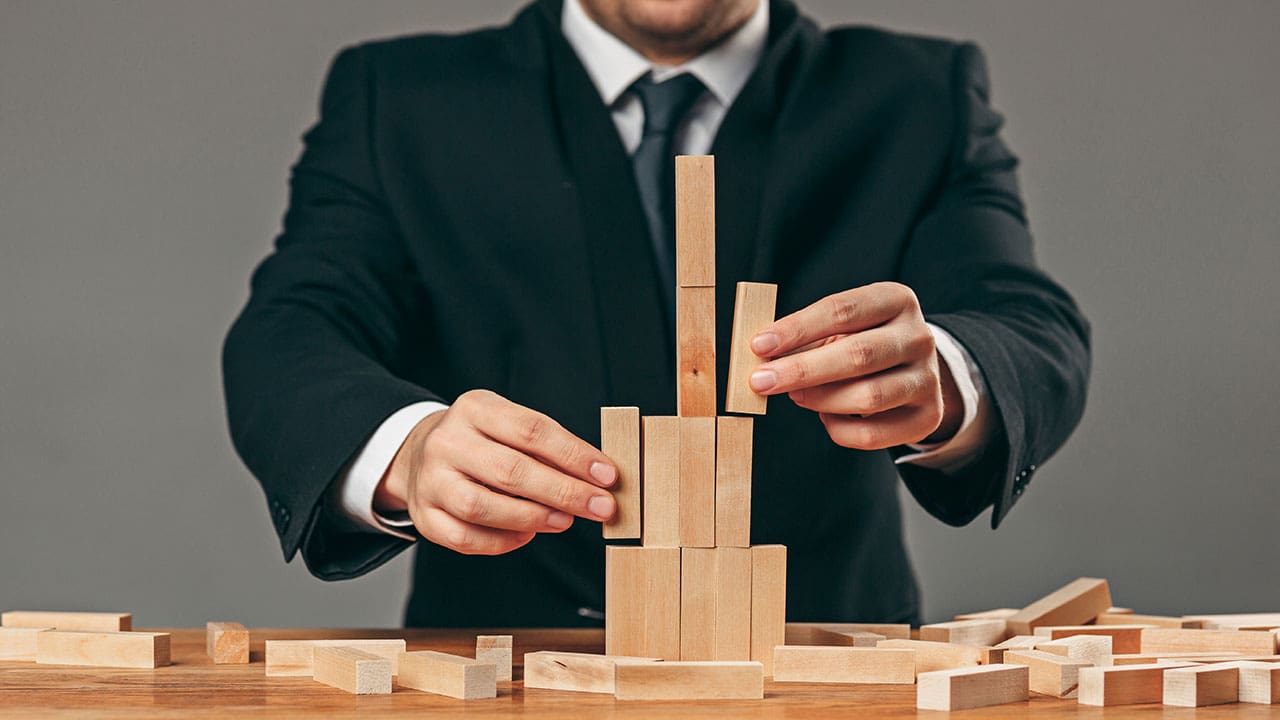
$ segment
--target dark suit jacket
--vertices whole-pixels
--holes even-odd
[[[420,36],[362,45],[340,53],[325,84],[319,123],[306,134],[282,234],[253,277],[250,299],[223,348],[226,397],[234,444],[264,490],[287,560],[301,548],[310,571],[327,580],[360,576],[411,545],[389,536],[344,531],[325,503],[325,491],[380,422],[403,405],[485,387],[548,414],[588,441],[598,441],[598,407],[637,404],[645,414],[674,414],[674,350],[631,167],[606,108],[560,31],[558,1],[526,7],[509,26],[454,36]],[[892,452],[858,452],[833,445],[814,414],[777,397],[757,423],[752,541],[790,546],[788,614],[791,619],[911,621],[919,612],[917,589],[904,547],[896,486],[900,474],[919,504],[943,522],[961,526],[992,505],[993,528],[1023,493],[1037,466],[1059,448],[1082,415],[1089,364],[1088,325],[1068,294],[1037,267],[1015,179],[1016,160],[997,136],[1002,120],[990,107],[984,61],[977,47],[862,28],[819,29],[785,0],[774,0],[767,49],[759,67],[729,111],[711,149],[717,160],[718,375],[723,393],[735,281],[777,282],[779,314],[790,313],[831,293],[877,281],[894,280],[915,288],[927,316],[966,346],[984,372],[1000,430],[980,460],[956,477],[892,462]],[[603,545],[598,524],[580,520],[564,535],[542,535],[520,551],[498,557],[468,557],[420,542],[406,621],[412,625],[566,626],[598,623],[577,610],[603,606]]]

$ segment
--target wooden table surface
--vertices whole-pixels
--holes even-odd
[[[1014,718],[1179,718],[1207,717],[1280,719],[1280,710],[1264,705],[1234,704],[1196,710],[1149,705],[1095,708],[1037,695],[1028,702],[950,713],[915,710],[915,686],[782,684],[766,681],[764,701],[621,702],[608,695],[523,689],[518,666],[513,683],[500,683],[497,699],[461,701],[399,687],[389,696],[354,696],[302,677],[266,678],[263,665],[264,639],[405,637],[409,650],[431,649],[472,656],[475,634],[513,634],[517,667],[526,651],[543,650],[602,652],[602,630],[357,630],[253,629],[250,665],[212,665],[205,654],[203,629],[161,629],[172,634],[172,665],[154,670],[106,669],[0,662],[0,718],[91,717],[129,718],[254,716],[259,717],[455,717],[494,718],[517,717],[582,720],[593,718],[907,718]]]

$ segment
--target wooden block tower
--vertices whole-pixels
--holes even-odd
[[[715,326],[715,189],[713,156],[680,156],[675,159],[677,411],[676,417],[642,417],[636,407],[607,407],[601,409],[601,449],[618,465],[617,515],[603,527],[605,539],[640,539],[641,545],[610,545],[606,550],[606,654],[676,660],[760,661],[771,675],[774,646],[785,644],[786,547],[779,545],[750,546],[750,523],[753,417],[717,416]],[[760,361],[749,349],[750,337],[774,319],[776,287],[765,283],[738,283],[725,412],[764,414],[767,399],[752,392],[746,380]]]

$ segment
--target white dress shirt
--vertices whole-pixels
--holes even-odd
[[[565,0],[561,19],[563,35],[578,56],[606,106],[610,107],[613,120],[627,153],[633,154],[641,141],[645,113],[639,99],[630,89],[633,83],[650,72],[657,83],[687,72],[697,77],[706,88],[676,130],[675,147],[679,154],[700,155],[708,153],[724,116],[756,68],[765,49],[769,25],[769,3],[762,0],[749,20],[720,44],[680,66],[658,66],[590,19],[578,0]],[[342,512],[353,528],[412,539],[410,519],[401,512],[397,518],[373,511],[373,493],[412,428],[428,415],[444,410],[449,406],[435,402],[419,402],[399,409],[381,424],[339,477],[332,492]],[[947,472],[958,470],[977,457],[987,437],[990,424],[990,409],[981,373],[967,351],[945,329],[929,324],[938,352],[954,377],[964,404],[963,420],[957,434],[943,444],[911,446],[916,451],[897,460]]]

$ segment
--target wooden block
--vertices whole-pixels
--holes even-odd
[[[716,480],[716,417],[680,417],[679,543],[681,547],[697,547],[710,548],[715,546]]]
[[[1134,610],[1131,608],[1121,607],[1117,607],[1113,606],[1107,610],[1107,614],[1134,614]]]
[[[330,647],[341,646],[360,650],[391,660],[392,675],[398,674],[398,665],[399,655],[405,651],[407,645],[403,639],[321,639],[317,640],[265,640],[265,675],[269,677],[282,677],[295,676],[308,677],[313,676],[314,649],[318,647]]]
[[[683,548],[681,558],[680,660],[749,660],[751,655],[752,599],[752,551],[747,548],[726,547],[722,548]]]
[[[915,682],[915,650],[906,649],[826,646],[792,646],[781,645],[774,648],[774,682],[911,684]]]
[[[642,543],[647,547],[678,547],[680,543],[680,513],[681,425],[680,418],[669,416],[642,417],[643,469],[642,495],[643,499],[643,514]]]
[[[1218,664],[1167,670],[1164,675],[1163,684],[1163,705],[1190,707],[1199,707],[1237,702],[1239,695],[1239,669],[1233,666]]]
[[[1080,635],[1087,635],[1108,636],[1112,638],[1112,651],[1117,654],[1142,652],[1142,632],[1150,627],[1145,625],[1133,625],[1129,626],[1119,625],[1101,626],[1084,625],[1080,626],[1044,626],[1036,629],[1035,634],[1049,640],[1053,640]]]
[[[1028,650],[1035,649],[1037,644],[1046,642],[1044,638],[1033,635],[1022,635],[1012,637],[993,646],[998,649],[1009,650]]]
[[[392,690],[391,659],[353,648],[340,646],[316,647],[313,653],[313,676],[316,681],[354,694],[390,694]]]
[[[1005,663],[1004,658],[1006,650],[1002,648],[988,647],[981,647],[982,655],[980,662],[981,665],[992,665]]]
[[[989,666],[927,672],[918,675],[917,709],[953,711],[1025,701],[1029,699],[1029,667],[1022,665],[1000,664]]]
[[[1082,668],[1079,672],[1079,686],[1078,701],[1079,705],[1106,706],[1161,702],[1163,698],[1163,678],[1166,670],[1187,665],[1157,663],[1159,664],[1121,665],[1110,667]]]
[[[726,417],[717,417],[715,472],[715,546],[747,547],[751,546],[751,504],[753,437],[754,419],[747,417]]]
[[[773,322],[775,314],[777,286],[772,284],[741,282],[737,283],[725,404],[726,412],[764,415],[767,408],[767,396],[757,395],[748,385],[749,377],[763,362],[750,348],[751,340],[757,332]]]
[[[989,657],[984,648],[928,641],[889,639],[878,643],[877,648],[891,648],[910,649],[916,652],[915,664],[917,674],[937,671],[979,666]]]
[[[1045,626],[1079,625],[1091,621],[1112,606],[1108,582],[1104,579],[1080,578],[1040,599],[1005,619],[1012,634],[1030,634],[1036,627]]]
[[[712,699],[763,699],[763,664],[752,661],[681,661],[650,663],[620,664],[615,665],[615,698],[619,700],[689,700]]]
[[[1074,697],[1077,691],[1079,670],[1083,668],[1094,667],[1091,663],[1037,650],[1012,650],[1005,653],[1004,659],[1007,664],[1028,665],[1030,673],[1030,691],[1061,698]]]
[[[1019,609],[1007,608],[1001,608],[992,610],[956,615],[953,619],[957,621],[972,620],[992,620],[990,619],[1004,620],[1018,613]]]
[[[646,657],[657,657],[666,660],[678,660],[680,649],[680,609],[681,557],[679,548],[641,548],[646,557],[645,614],[645,641],[641,652],[635,654]]]
[[[716,258],[715,245],[715,171],[714,156],[675,156],[676,283],[678,287],[714,287]]]
[[[249,633],[241,623],[233,622],[211,622],[206,623],[206,651],[209,658],[216,664],[246,664],[250,663],[249,654]]]
[[[716,408],[715,287],[677,287],[676,291],[677,375],[677,400],[678,414],[683,417],[716,417]]]
[[[12,661],[33,662],[37,661],[37,634],[54,628],[6,627],[0,627],[0,661]]]
[[[751,602],[750,659],[762,663],[765,674],[771,676],[773,672],[774,647],[786,643],[787,548],[781,545],[759,545],[751,547]]]
[[[1147,628],[1141,632],[1141,653],[1148,654],[1187,652],[1235,652],[1251,655],[1266,655],[1277,654],[1277,635],[1269,631],[1236,631],[1157,628]]]
[[[799,636],[795,637],[797,641],[785,644],[798,646],[802,645],[858,647],[876,648],[880,641],[889,639],[879,634],[855,630],[837,630],[820,627],[814,627],[806,632],[810,639],[804,642],[799,641]]]
[[[681,566],[681,548],[622,547],[611,546],[606,548],[606,609],[605,630],[606,654],[646,657],[675,660],[680,658]]]
[[[752,574],[753,564],[752,551],[748,548],[725,547],[713,549],[717,555],[716,620],[714,660],[724,661],[749,661],[751,656],[752,604]]]
[[[785,624],[785,645],[820,645],[855,646],[855,640],[849,635],[857,633],[870,633],[880,635],[887,639],[910,639],[912,633],[909,624],[845,623],[819,623],[795,622]]]
[[[1239,701],[1246,703],[1271,704],[1280,704],[1280,663],[1243,661],[1236,664],[1239,669]]]
[[[923,640],[986,647],[995,645],[1007,638],[1004,619],[978,619],[954,621],[920,626],[919,639]]]
[[[1140,624],[1158,627],[1192,629],[1202,628],[1202,621],[1188,618],[1148,615],[1142,615],[1130,613],[1124,614],[1103,613],[1094,620],[1096,625],[1127,625]]]
[[[414,689],[464,700],[492,698],[496,697],[496,665],[478,660],[434,651],[400,652],[397,685]]]
[[[36,663],[69,665],[132,668],[156,668],[170,665],[170,635],[166,633],[142,632],[101,632],[48,630],[36,634],[37,642]]]
[[[523,687],[580,692],[613,694],[615,690],[615,664],[642,663],[659,662],[659,658],[647,658],[565,652],[540,651],[524,654]]]
[[[716,624],[715,620],[716,604],[716,553],[714,548],[683,548],[681,552],[681,571],[680,660],[714,660]]]
[[[1088,663],[1097,666],[1112,666],[1112,644],[1113,640],[1110,636],[1098,635],[1077,635],[1056,640],[1046,641],[1040,638],[1034,649],[1055,654]]]
[[[639,409],[635,407],[602,407],[601,412],[601,451],[612,460],[618,471],[617,480],[611,490],[617,506],[615,515],[603,524],[603,538],[610,539],[641,538],[641,433]]]
[[[127,613],[82,612],[29,611],[7,611],[0,614],[0,627],[49,628],[66,631],[112,632],[124,632],[132,630],[132,615]]]
[[[509,635],[477,635],[475,657],[478,661],[493,663],[496,668],[496,680],[501,681],[512,681],[512,659],[513,637]]]
[[[1185,620],[1200,621],[1202,629],[1233,630],[1263,630],[1280,628],[1280,613],[1248,613],[1244,614],[1219,614],[1184,616]]]

